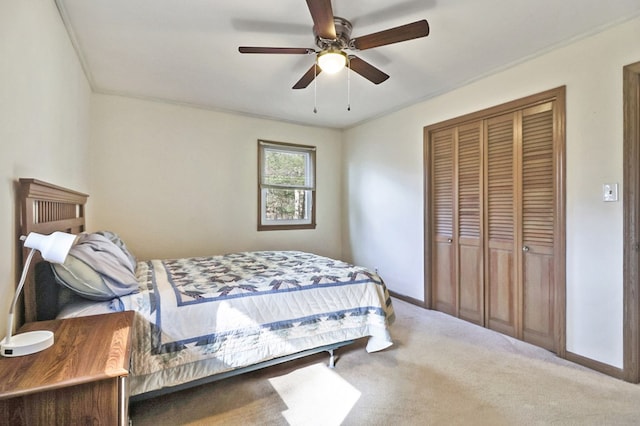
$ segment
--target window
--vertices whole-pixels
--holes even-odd
[[[259,158],[259,172],[258,193],[259,203],[258,230],[309,229],[315,229],[315,157],[316,147],[310,146],[289,144],[259,140],[258,144]]]

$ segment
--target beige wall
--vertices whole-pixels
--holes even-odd
[[[108,229],[119,233],[138,257],[145,258],[159,258],[214,254],[234,251],[272,249],[298,249],[341,258],[341,135],[338,131],[295,125],[195,108],[107,95],[94,95],[92,100],[91,151],[90,157],[92,193],[88,209],[93,229]],[[257,139],[317,145],[317,230],[257,231]]]
[[[53,1],[48,0],[0,1],[0,206],[0,316],[0,336],[5,336],[6,314],[17,281],[18,245],[17,241],[16,182],[19,177],[31,177],[53,182],[83,191],[88,190],[86,157],[88,136],[90,90]]]
[[[567,87],[566,211],[567,228],[567,347],[569,351],[622,368],[622,202],[604,203],[601,197],[603,183],[622,183],[622,66],[640,60],[640,17],[608,30],[547,53],[451,92],[346,131],[344,152],[345,174],[344,237],[344,254],[355,262],[378,268],[393,291],[423,300],[423,126],[438,122],[563,85]]]

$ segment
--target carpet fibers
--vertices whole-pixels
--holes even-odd
[[[395,345],[379,353],[367,354],[364,348],[366,341],[359,341],[349,347],[340,349],[335,369],[326,368],[327,354],[320,354],[218,382],[133,404],[130,413],[134,425],[417,425],[640,425],[640,386],[621,381],[561,359],[547,351],[435,311],[430,311],[393,299],[397,318],[391,329]]]

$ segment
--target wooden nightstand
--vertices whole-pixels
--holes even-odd
[[[131,339],[134,311],[109,314],[31,323],[25,324],[19,331],[38,330],[52,330],[56,336],[53,346],[38,353],[14,358],[0,357],[0,423],[15,425],[66,425],[81,424],[104,425],[128,425],[128,379]]]

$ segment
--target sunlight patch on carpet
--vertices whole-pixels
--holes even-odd
[[[334,371],[329,368],[324,364],[318,363],[295,371],[286,375],[269,379],[270,383],[290,409],[281,412],[290,425],[337,425],[341,424],[361,396],[361,392],[356,389]]]

